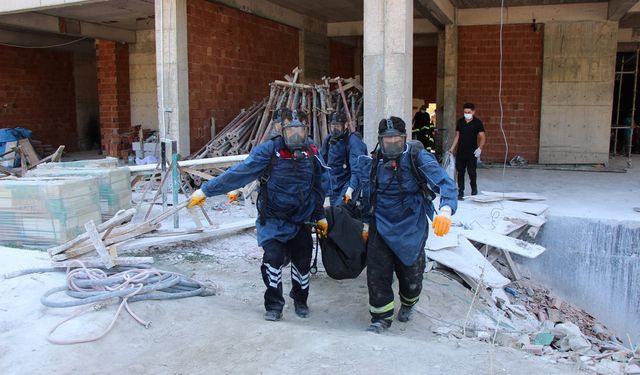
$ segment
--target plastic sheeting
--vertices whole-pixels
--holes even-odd
[[[32,178],[26,177],[18,179],[0,179],[0,242],[4,245],[22,247],[45,247],[62,244],[74,238],[85,231],[84,224],[92,219],[97,223],[101,222],[98,178]]]

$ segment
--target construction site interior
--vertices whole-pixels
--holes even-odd
[[[6,0],[0,1],[0,318],[0,373],[5,374],[300,374],[576,374],[640,374],[640,106],[638,95],[640,47],[640,1],[596,0]],[[319,149],[331,135],[330,114],[338,111],[371,152],[378,142],[378,121],[395,115],[405,121],[410,135],[413,117],[424,106],[433,128],[433,154],[454,181],[456,177],[449,152],[468,101],[484,125],[486,140],[477,167],[479,193],[461,194],[448,234],[438,237],[430,226],[424,249],[426,260],[422,292],[411,321],[395,323],[380,336],[364,331],[370,320],[366,270],[354,279],[335,280],[327,272],[315,233],[308,319],[299,318],[288,297],[281,323],[264,321],[263,252],[257,241],[260,180],[250,182],[229,197],[212,196],[201,206],[190,207],[190,197],[206,183],[246,160],[254,149],[280,132],[275,126],[280,108],[294,111]],[[283,267],[282,285],[288,291],[297,270]]]

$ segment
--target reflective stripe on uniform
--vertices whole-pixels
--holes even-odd
[[[268,277],[269,281],[269,287],[277,288],[281,282],[282,274],[281,268],[275,268],[268,264],[269,263],[264,263],[267,272],[266,273]]]
[[[307,275],[302,275],[292,263],[292,268],[291,273],[292,279],[299,283],[302,289],[304,289],[308,288],[309,284],[309,273],[305,274]]]
[[[376,314],[382,314],[393,310],[394,308],[394,303],[392,300],[391,302],[381,307],[375,307],[371,305],[369,305],[369,309],[371,313]]]
[[[411,306],[413,305],[419,300],[420,296],[418,295],[417,297],[413,298],[407,298],[401,294],[400,293],[401,301],[404,305]]]

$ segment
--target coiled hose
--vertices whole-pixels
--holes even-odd
[[[53,343],[62,345],[84,343],[98,340],[107,335],[115,323],[123,308],[139,323],[149,329],[151,322],[140,318],[131,309],[128,303],[143,300],[161,300],[176,299],[197,296],[208,296],[215,295],[215,285],[207,285],[180,274],[151,268],[147,265],[118,267],[108,270],[96,268],[88,268],[80,261],[76,260],[67,267],[66,285],[51,289],[42,296],[40,301],[45,306],[53,308],[62,308],[86,305],[91,305],[76,312],[53,327],[47,336],[47,340]],[[54,338],[53,333],[63,324],[91,310],[98,310],[114,299],[121,299],[120,304],[113,318],[107,328],[99,335],[86,338],[65,340]],[[10,276],[14,277],[30,273],[59,271],[59,269],[40,268],[23,271]],[[69,300],[53,300],[51,296],[63,292],[74,299]]]

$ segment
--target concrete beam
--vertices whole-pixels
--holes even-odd
[[[618,21],[630,11],[633,7],[639,3],[637,0],[610,0],[608,4],[608,19],[614,21]]]
[[[453,4],[448,0],[416,0],[416,2],[422,7],[418,7],[418,9],[426,9],[431,15],[433,17],[437,19],[439,24],[443,26],[454,23],[455,17],[455,12],[456,10]],[[430,18],[425,16],[428,20]]]
[[[222,4],[232,8],[286,25],[299,29],[304,29],[320,33],[324,33],[325,23],[309,17],[305,16],[292,10],[268,1],[260,0],[214,0],[213,2]]]
[[[636,31],[638,29],[626,28],[620,28],[618,31],[618,43],[635,43],[640,42],[640,30]]]
[[[127,30],[93,23],[37,13],[26,13],[22,14],[13,14],[0,16],[0,25],[21,29],[74,36],[91,38],[131,43],[135,43],[136,39],[134,31]]]
[[[363,21],[353,21],[351,22],[341,22],[327,23],[327,36],[330,37],[357,36],[363,36]],[[413,30],[414,34],[429,34],[436,33],[440,30],[426,19],[413,19]]]
[[[534,18],[540,23],[549,22],[557,22],[564,21],[568,22],[579,21],[606,21],[608,16],[608,3],[583,3],[581,4],[568,4],[529,6],[506,7],[504,10],[504,24],[531,23]],[[457,24],[461,26],[470,25],[491,25],[500,23],[500,8],[475,8],[471,9],[457,9]]]
[[[60,45],[60,47],[54,47],[59,50],[82,53],[92,52],[95,56],[95,50],[94,41],[88,39],[69,44],[65,44],[75,40],[67,36],[50,34],[45,34],[26,32],[22,30],[8,29],[0,29],[0,43],[21,46],[38,47]]]
[[[74,6],[106,1],[108,0],[4,0],[0,2],[0,14],[23,13],[25,12],[36,11],[54,8],[60,8],[70,6]]]

